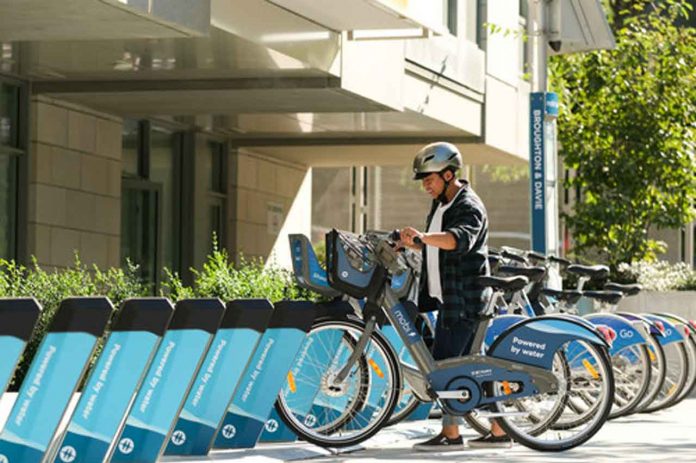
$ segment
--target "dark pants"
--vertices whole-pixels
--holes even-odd
[[[432,353],[435,360],[441,360],[454,357],[459,357],[468,354],[470,351],[478,324],[478,318],[465,318],[461,317],[453,319],[450,316],[445,322],[442,311],[440,311],[435,331],[434,341]],[[443,426],[458,425],[464,424],[461,417],[443,414],[442,420]],[[440,305],[438,302],[438,309]]]
[[[432,354],[435,360],[441,360],[454,357],[458,357],[469,353],[478,323],[478,319],[461,319],[454,321],[449,321],[443,324],[439,319],[436,327]]]

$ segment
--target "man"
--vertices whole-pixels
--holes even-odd
[[[420,309],[424,311],[439,310],[439,314],[432,355],[437,360],[469,354],[478,320],[478,315],[484,308],[489,293],[475,283],[476,277],[489,274],[489,267],[487,258],[488,220],[485,206],[466,180],[457,180],[456,173],[462,166],[462,158],[457,148],[450,143],[438,142],[426,146],[416,156],[413,164],[414,180],[420,180],[425,190],[433,199],[431,210],[427,218],[426,233],[409,226],[401,230],[401,245],[423,250],[423,265],[419,298]],[[415,449],[427,451],[459,450],[465,447],[459,431],[460,417],[444,415],[442,432],[430,440],[416,445]],[[511,441],[493,419],[491,434],[468,441],[469,447],[510,447]]]

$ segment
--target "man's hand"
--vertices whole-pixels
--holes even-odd
[[[401,230],[400,235],[401,240],[398,244],[411,248],[416,249],[422,249],[424,245],[414,243],[414,240],[417,236],[422,242],[424,234],[414,228],[410,227],[406,227]]]

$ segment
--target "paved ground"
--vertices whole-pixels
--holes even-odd
[[[411,446],[439,427],[437,421],[423,421],[399,425],[393,430],[385,430],[364,444],[363,448],[336,455],[307,444],[281,445],[263,445],[254,450],[233,452],[215,452],[205,460],[166,458],[162,461],[175,462],[213,461],[217,463],[230,462],[257,462],[300,461],[316,463],[321,462],[399,462],[406,461],[421,462],[442,460],[453,461],[470,461],[534,463],[541,462],[662,462],[696,462],[696,399],[690,399],[669,410],[648,415],[638,415],[610,422],[590,441],[581,447],[568,452],[548,454],[533,451],[519,445],[507,450],[471,450],[442,454],[425,454],[413,451]]]

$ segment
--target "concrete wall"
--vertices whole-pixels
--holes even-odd
[[[644,291],[635,296],[625,298],[619,303],[618,310],[636,313],[655,312],[663,312],[670,313],[684,317],[690,320],[696,320],[696,291],[677,291],[655,292]]]
[[[667,245],[667,252],[659,257],[659,259],[668,261],[674,263],[682,261],[681,256],[681,231],[672,229],[664,229],[660,230],[651,230],[649,233],[649,238],[665,242]],[[689,262],[688,255],[686,261]]]
[[[230,247],[246,257],[263,258],[268,262],[289,268],[291,264],[287,235],[291,233],[302,233],[309,236],[311,232],[311,170],[305,166],[289,163],[249,150],[240,150],[233,164],[235,182],[232,186],[235,190],[235,207],[230,219],[228,229],[234,232],[228,236],[234,246]]]
[[[505,245],[526,249],[530,247],[529,235],[530,231],[529,181],[526,166],[517,167],[499,166],[474,166],[472,176],[474,188],[483,201],[488,211],[490,235],[489,242],[491,246],[498,247]]]
[[[82,263],[95,264],[101,267],[118,266],[120,262],[121,131],[122,124],[120,119],[79,106],[44,97],[32,99],[31,108],[32,119],[30,159],[28,241],[29,253],[35,256],[40,264],[49,267],[64,267],[73,263],[75,250],[79,252]]]

